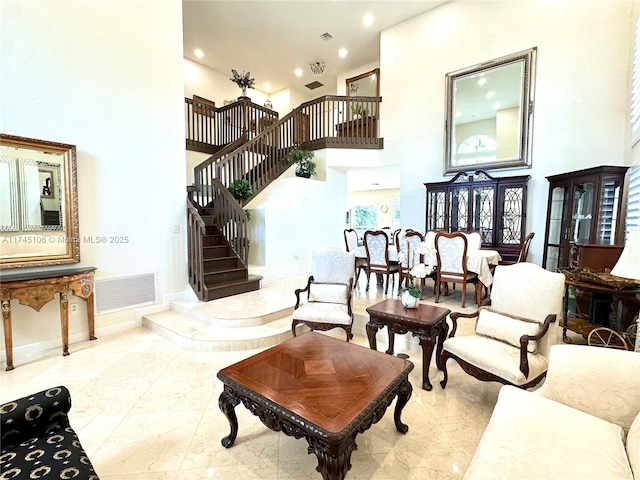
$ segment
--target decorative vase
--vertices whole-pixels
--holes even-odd
[[[241,90],[242,90],[242,94],[241,97],[246,97],[247,95],[247,86],[240,86]]]
[[[402,292],[401,297],[401,301],[404,307],[414,309],[418,307],[419,302],[419,298],[412,296],[408,290],[406,290]]]

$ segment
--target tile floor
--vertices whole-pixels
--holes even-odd
[[[61,357],[58,349],[47,350],[36,358],[22,359],[13,371],[0,373],[0,403],[56,385],[65,385],[70,389],[73,403],[69,417],[102,480],[245,479],[320,479],[316,470],[316,456],[307,454],[307,443],[267,429],[241,405],[236,408],[239,424],[238,438],[231,449],[222,448],[220,440],[229,433],[229,424],[216,404],[223,387],[215,376],[219,369],[256,353],[260,350],[217,353],[191,351],[178,346],[141,327],[71,345],[72,355]],[[397,338],[395,351],[408,353],[415,366],[410,378],[414,388],[412,396],[403,412],[403,422],[410,426],[405,436],[395,430],[392,405],[382,420],[356,438],[358,448],[352,455],[348,479],[456,479],[464,475],[493,409],[500,384],[479,382],[468,376],[451,360],[448,365],[450,374],[446,390],[440,389],[441,374],[431,362],[430,377],[435,387],[430,393],[421,389],[421,356],[417,345]],[[380,287],[365,292],[363,278],[355,292],[354,308],[361,315],[366,307],[385,298]],[[460,291],[438,304],[459,311]],[[381,331],[378,335],[378,349],[383,350],[386,336]],[[354,342],[368,346],[366,337],[355,335]],[[468,293],[466,311],[473,310],[473,296]],[[343,335],[342,330],[336,330],[335,336]],[[433,302],[430,294],[424,302]]]

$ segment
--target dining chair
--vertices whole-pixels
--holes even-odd
[[[526,262],[528,255],[530,247],[531,242],[535,234],[534,232],[530,232],[525,238],[522,243],[520,249],[518,257],[515,261],[510,261],[506,260],[500,261],[499,265],[511,265],[517,263]]]
[[[367,258],[366,260],[367,264],[366,268],[367,282],[366,290],[369,290],[371,273],[378,275],[386,275],[386,283],[384,293],[388,294],[389,280],[395,278],[392,276],[399,272],[399,267],[397,262],[390,262],[389,257],[389,242],[387,234],[380,230],[376,231],[366,231],[364,235],[364,242]]]
[[[345,243],[347,252],[355,252],[355,250],[358,246],[358,236],[356,231],[352,229],[344,229],[344,235]],[[357,285],[361,271],[366,269],[366,259],[362,258],[355,257],[354,268],[355,268],[356,276],[354,284],[354,289]]]
[[[348,342],[353,337],[352,330],[354,315],[352,309],[352,289],[354,270],[354,253],[335,248],[330,248],[322,251],[313,252],[312,259],[311,276],[308,278],[306,288],[295,290],[296,302],[292,316],[292,331],[294,338],[296,334],[296,327],[301,323],[313,330],[327,331],[336,328],[341,328],[345,330]]]
[[[479,281],[478,277],[476,273],[467,271],[467,257],[468,244],[467,237],[462,233],[458,232],[452,233],[440,232],[436,234],[435,241],[436,254],[437,262],[435,298],[435,302],[438,303],[442,284],[449,282],[462,285],[461,291],[462,297],[462,301],[461,305],[464,309],[466,301],[466,289],[467,283],[471,283],[475,286]],[[478,289],[474,287],[474,295],[476,303],[480,303]]]
[[[399,254],[399,260],[398,264],[399,270],[399,286],[402,286],[405,279],[410,277],[409,272],[412,268],[412,267],[424,262],[423,255],[420,254],[420,245],[424,239],[421,233],[414,231],[405,232],[405,235],[397,235],[395,241],[396,248]]]
[[[482,244],[482,238],[480,233],[475,231],[471,232],[463,232],[467,239],[467,246],[468,250],[477,250],[481,248]]]

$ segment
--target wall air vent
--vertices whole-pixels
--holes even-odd
[[[305,86],[311,90],[316,89],[325,85],[317,81],[315,81],[310,83],[305,85]]]
[[[322,34],[321,33],[320,38],[326,41],[328,41],[332,39],[333,37],[330,33],[326,32]]]
[[[97,313],[100,314],[106,312],[124,309],[156,302],[156,277],[155,273],[144,274],[115,278],[95,279],[95,300]]]

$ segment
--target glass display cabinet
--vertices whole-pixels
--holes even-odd
[[[610,166],[601,166],[545,177],[550,181],[549,189],[547,218],[543,258],[543,267],[549,270],[572,267],[571,254],[576,245],[616,245],[622,243],[624,224],[621,220],[624,179],[628,167]]]
[[[427,200],[426,211],[426,230],[444,230],[449,232],[464,231],[478,231],[482,237],[482,247],[497,250],[504,261],[516,261],[520,251],[520,246],[526,235],[526,208],[528,175],[508,177],[495,178],[481,170],[471,173],[460,172],[449,181],[445,182],[425,183]]]

